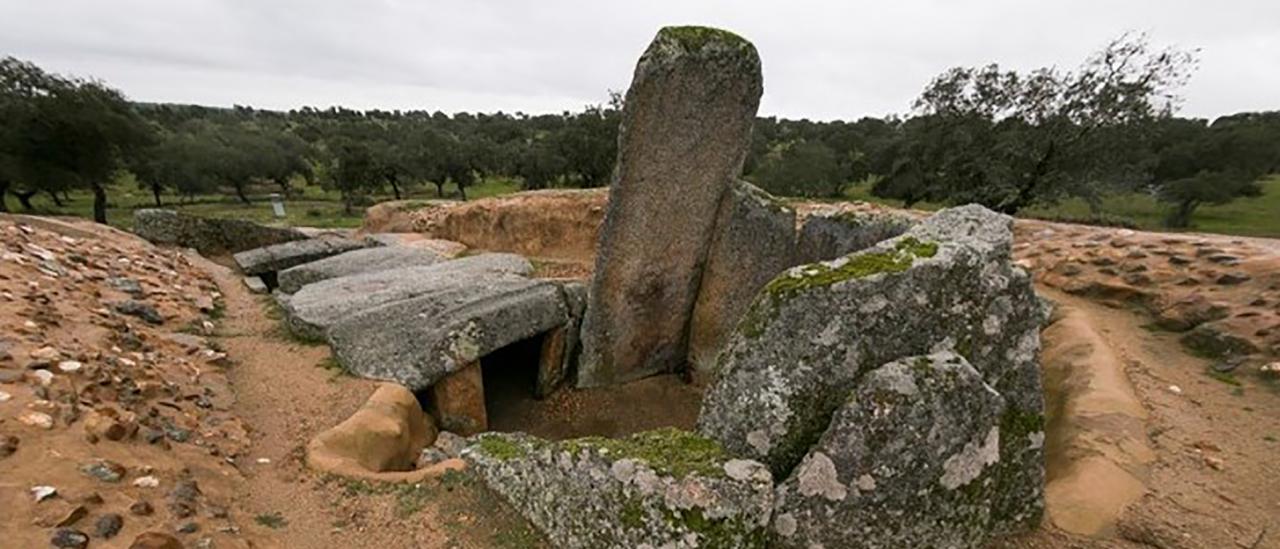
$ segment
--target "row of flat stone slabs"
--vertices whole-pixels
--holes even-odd
[[[453,259],[424,248],[398,244],[391,238],[352,239],[324,237],[269,246],[235,254],[235,261],[248,277],[258,277],[272,289],[290,331],[299,339],[328,342],[340,364],[354,375],[399,383],[416,392],[428,391],[431,410],[443,429],[469,435],[487,429],[480,358],[511,344],[542,336],[534,396],[546,396],[564,381],[585,303],[586,287],[581,282],[530,278],[533,268],[529,260],[511,253],[485,253]]]

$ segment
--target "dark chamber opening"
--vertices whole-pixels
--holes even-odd
[[[536,402],[535,395],[540,357],[544,334],[539,334],[533,337],[518,341],[496,350],[480,359],[481,364],[489,429],[495,431],[507,431],[520,430],[527,411]]]

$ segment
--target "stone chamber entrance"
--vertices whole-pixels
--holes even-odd
[[[677,374],[655,376],[623,384],[587,389],[561,388],[546,395],[538,395],[539,370],[549,333],[544,333],[506,345],[480,358],[478,368],[473,365],[453,374],[433,388],[417,393],[424,411],[435,417],[444,429],[468,435],[486,431],[522,432],[554,440],[591,436],[617,437],[663,427],[693,429],[705,386],[699,379]],[[469,420],[459,421],[457,415],[469,416]]]

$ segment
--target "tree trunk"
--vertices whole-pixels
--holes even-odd
[[[460,184],[456,184],[459,193],[462,201],[467,201],[467,197],[465,189],[465,185]]]
[[[158,185],[151,185],[155,206],[158,208],[163,206],[161,196],[161,187]]]
[[[241,202],[247,205],[251,203],[244,191],[244,184],[235,184],[234,186],[237,196]]]
[[[51,191],[48,193],[53,200],[56,206],[60,208],[65,206],[62,200],[58,195],[56,191]]]
[[[93,210],[94,220],[99,223],[106,224],[107,222],[106,212],[107,198],[105,188],[99,183],[95,182],[91,184],[94,197]]]
[[[398,183],[398,177],[393,176],[387,179],[393,191],[395,200],[402,200],[401,192]]]
[[[344,212],[347,216],[353,215],[352,206],[353,201],[353,197],[348,193],[343,193],[342,196]]]
[[[1168,228],[1186,228],[1190,226],[1190,222],[1193,214],[1199,205],[1199,201],[1193,200],[1183,200],[1177,204],[1167,217],[1165,223]]]
[[[8,191],[9,186],[9,182],[4,180],[0,180],[0,212],[4,213],[8,213],[9,211],[5,197]]]
[[[18,199],[24,211],[30,212],[35,209],[31,203],[31,198],[36,195],[36,191],[13,191],[13,193]]]
[[[437,196],[438,198],[442,198],[444,197],[443,190],[445,184],[442,182],[436,182],[438,183],[434,183],[437,188]]]
[[[280,187],[282,195],[285,199],[290,198],[291,192],[291,187],[288,178],[280,178],[276,180],[277,185]]]

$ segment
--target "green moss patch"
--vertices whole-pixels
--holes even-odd
[[[522,446],[501,436],[490,436],[481,437],[474,446],[485,455],[501,461],[526,457],[529,452]]]
[[[659,35],[679,43],[686,49],[690,51],[696,51],[701,49],[709,43],[716,42],[735,47],[750,46],[750,42],[735,33],[725,30],[711,27],[699,26],[669,26],[660,30]]]
[[[686,431],[674,428],[664,428],[635,434],[623,439],[613,439],[601,437],[588,437],[566,441],[562,445],[570,453],[576,455],[589,450],[599,452],[612,460],[623,459],[634,459],[645,463],[658,472],[678,478],[682,478],[690,474],[697,474],[708,477],[724,476],[722,465],[730,457],[717,442]]]

